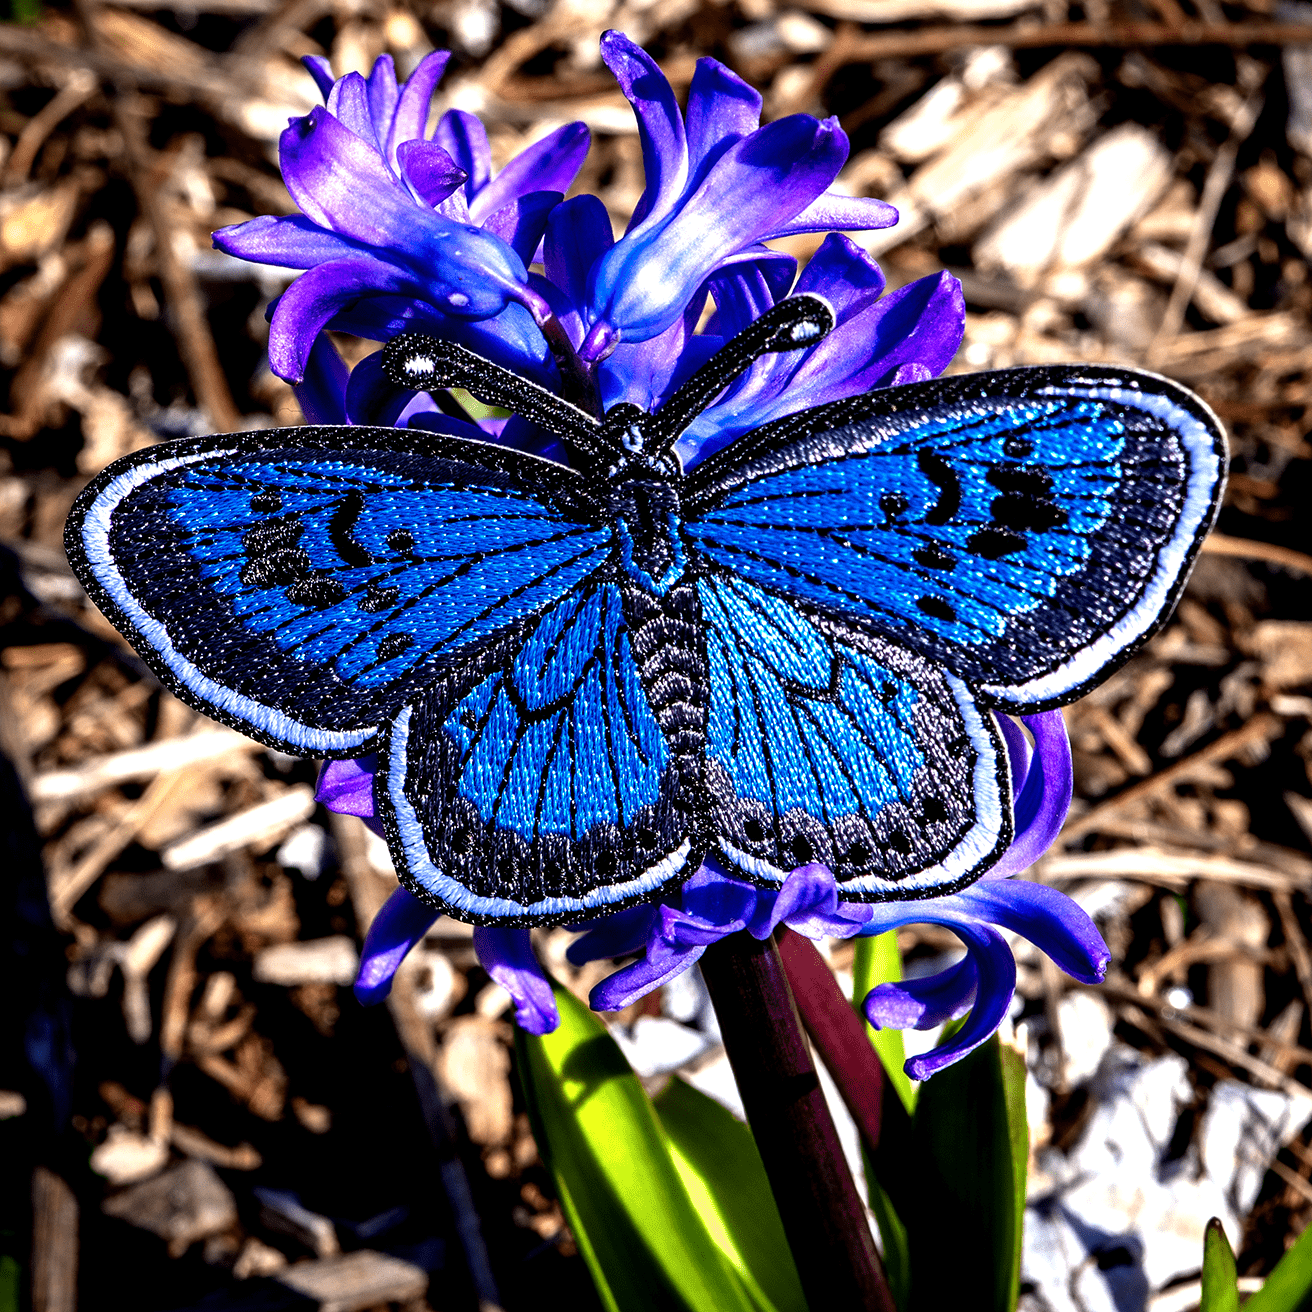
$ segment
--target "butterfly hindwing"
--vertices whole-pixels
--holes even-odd
[[[1011,836],[1005,756],[992,716],[979,710],[967,686],[904,647],[873,636],[849,643],[811,623],[791,602],[727,573],[703,577],[698,585],[707,636],[710,688],[707,739],[707,785],[720,849],[733,864],[760,883],[779,883],[796,867],[818,860],[833,870],[844,896],[867,900],[921,897],[963,885],[1004,849]]]
[[[947,667],[999,708],[1029,711],[1069,701],[1137,648],[1169,612],[1217,508],[1226,465],[1219,423],[1193,395],[1155,375],[1092,366],[1039,368],[957,377],[879,391],[798,414],[752,434],[698,465],[687,478],[685,533],[698,552],[723,568],[856,630],[889,634]]]
[[[590,521],[577,474],[533,457],[457,439],[350,427],[293,429],[178,442],[140,452],[112,466],[86,489],[73,509],[66,537],[68,554],[90,593],[180,697],[273,746],[304,754],[355,756],[368,750],[377,728],[417,694],[440,664],[569,593],[606,561],[611,530]]]
[[[696,814],[699,800],[679,724],[691,711],[670,678],[669,644],[657,644],[658,631],[677,631],[680,617],[645,617],[615,582],[591,581],[445,673],[399,714],[383,737],[383,770],[376,789],[394,851],[401,850],[411,890],[466,920],[506,924],[577,918],[644,899],[681,877],[701,822]]]

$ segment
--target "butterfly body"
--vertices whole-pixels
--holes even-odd
[[[575,469],[488,443],[405,430],[312,427],[182,441],[126,456],[85,489],[69,522],[68,555],[94,598],[184,700],[286,752],[343,757],[379,752],[375,797],[399,873],[413,891],[465,919],[506,925],[572,920],[648,899],[684,879],[710,853],[767,887],[810,860],[826,863],[849,899],[919,898],[968,884],[1004,850],[1011,837],[1010,782],[994,710],[1035,711],[1071,700],[1142,644],[1167,614],[1214,514],[1224,470],[1223,436],[1203,404],[1168,381],[1126,370],[1062,367],[948,379],[871,393],[788,416],[683,469],[674,455],[673,403],[649,415],[625,405],[594,422],[554,398],[521,400],[573,435]]]

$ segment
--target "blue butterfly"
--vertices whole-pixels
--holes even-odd
[[[488,443],[410,429],[308,427],[181,440],[131,454],[106,469],[80,495],[68,523],[67,554],[92,597],[184,701],[284,752],[338,758],[380,753],[375,795],[400,875],[413,893],[469,921],[515,925],[578,919],[660,895],[711,853],[765,887],[811,860],[830,866],[848,900],[928,897],[965,886],[1007,848],[1013,823],[1006,753],[991,711],[1031,712],[1070,702],[1144,644],[1170,612],[1218,506],[1226,459],[1222,428],[1199,398],[1163,378],[1120,367],[1043,367],[955,377],[874,392],[799,412],[744,436],[683,473],[673,447],[682,430],[755,358],[814,344],[834,323],[823,299],[800,295],[782,302],[728,344],[653,414],[621,403],[601,419],[455,345],[408,334],[385,347],[385,368],[397,384],[428,391],[455,385],[528,416],[571,447],[574,468]]]

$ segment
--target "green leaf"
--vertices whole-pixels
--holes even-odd
[[[9,1254],[2,1254],[0,1258],[0,1312],[20,1312],[20,1291],[22,1279],[22,1270],[17,1260]]]
[[[889,1288],[899,1312],[907,1312],[911,1304],[911,1273],[909,1239],[906,1228],[887,1194],[880,1184],[869,1154],[863,1145],[863,1159],[865,1166],[869,1203],[878,1225],[882,1244],[882,1255]]]
[[[921,1085],[916,1102],[914,1157],[924,1167],[915,1181],[911,1206],[901,1209],[911,1243],[912,1308],[932,1312],[951,1307],[968,1307],[984,1312],[1011,1312],[1015,1307],[1023,1207],[1024,1158],[1017,1165],[1013,1145],[1022,1142],[1013,1129],[1015,1069],[1005,1078],[1000,1043],[995,1037]]]
[[[1011,1046],[998,1042],[998,1046],[1013,1177],[1012,1205],[1015,1222],[1012,1256],[1011,1284],[1006,1306],[1009,1312],[1015,1309],[1018,1303],[1029,1152],[1029,1131],[1025,1097],[1026,1069],[1024,1057]]]
[[[1244,1312],[1296,1312],[1312,1304],[1312,1226],[1305,1228],[1293,1246],[1287,1251],[1267,1278],[1262,1289],[1252,1295],[1244,1304]]]
[[[1200,1312],[1239,1312],[1236,1265],[1234,1256],[1220,1220],[1214,1217],[1207,1223],[1205,1235]]]
[[[618,1312],[760,1312],[699,1215],[682,1180],[650,1100],[618,1048],[593,1013],[558,984],[553,986],[561,1020],[556,1032],[539,1038],[516,1031],[518,1067],[539,1148],[554,1178],[564,1212],[606,1307]]]
[[[674,1077],[653,1102],[667,1134],[674,1162],[711,1236],[737,1272],[753,1301],[765,1312],[807,1312],[806,1301],[766,1173],[750,1129],[720,1105],[681,1079]]]
[[[861,1004],[869,992],[879,983],[902,981],[902,967],[896,929],[879,935],[859,938],[855,942],[853,1004],[861,1015]],[[897,1092],[909,1114],[915,1111],[918,1086],[905,1074],[904,1065],[906,1059],[902,1031],[893,1029],[877,1029],[867,1024],[866,1029],[892,1086]]]

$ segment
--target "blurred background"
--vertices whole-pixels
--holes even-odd
[[[1251,1289],[1312,1217],[1312,781],[1312,337],[1312,3],[1203,0],[402,0],[123,0],[63,7],[13,0],[0,34],[0,572],[0,972],[0,1309],[331,1309],[598,1306],[530,1134],[514,1075],[509,998],[476,964],[468,927],[443,918],[404,968],[389,1006],[364,1011],[350,993],[362,933],[396,880],[381,842],[312,802],[315,766],[270,752],[192,713],[162,688],[86,599],[60,548],[64,515],[85,480],[121,454],[172,436],[302,422],[292,391],[265,363],[266,308],[292,275],[214,252],[213,228],[294,209],[276,169],[277,134],[318,100],[301,56],[327,54],[339,76],[390,52],[402,77],[433,47],[456,52],[434,106],[480,113],[499,164],[564,121],[583,120],[594,136],[578,189],[600,193],[621,231],[644,185],[633,118],[596,55],[600,32],[617,26],[648,47],[682,94],[701,55],[719,58],[763,92],[767,115],[836,115],[852,141],[842,186],[896,203],[900,226],[863,238],[895,286],[947,267],[963,282],[969,317],[955,371],[1077,359],[1145,365],[1199,390],[1229,427],[1234,467],[1224,511],[1173,622],[1123,670],[1070,712],[1077,796],[1063,839],[1033,873],[1076,897],[1100,923],[1114,956],[1105,988],[1082,989],[1021,943],[1019,994],[1005,1036],[1027,1055],[1032,1161],[1022,1305],[1029,1312],[1182,1312],[1197,1305],[1204,1221],[1221,1216]],[[738,1099],[695,972],[608,1022],[649,1087],[685,1077],[734,1108]],[[909,972],[941,969],[956,940],[929,927],[900,934]],[[581,996],[608,967],[572,971],[557,930],[539,933],[539,954]],[[830,963],[850,983],[851,947],[833,943]],[[820,237],[779,243],[804,262]],[[375,345],[342,341],[352,361]]]

